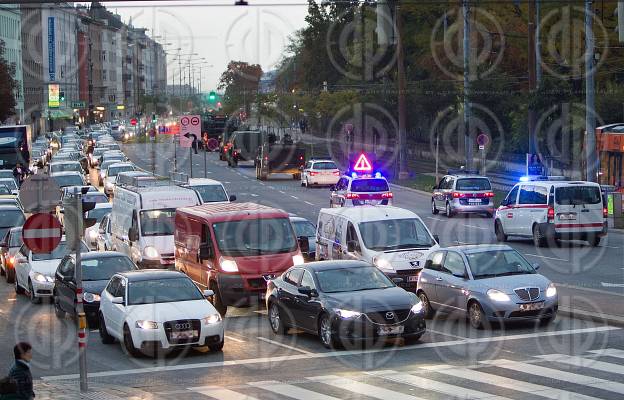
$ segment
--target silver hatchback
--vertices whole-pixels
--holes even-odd
[[[506,245],[471,245],[445,248],[435,251],[430,254],[418,279],[417,294],[421,300],[427,317],[431,317],[436,310],[467,313],[470,323],[474,328],[481,329],[493,321],[538,320],[543,324],[548,324],[555,318],[558,308],[558,299],[556,287],[550,280],[536,272],[538,265],[532,265],[517,251]]]

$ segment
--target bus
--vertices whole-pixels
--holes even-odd
[[[30,143],[31,135],[30,126],[22,125],[17,125],[13,126],[0,126],[0,169],[11,169],[15,167],[17,163],[21,163],[24,167],[29,167],[30,161]]]

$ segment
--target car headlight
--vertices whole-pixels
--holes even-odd
[[[221,315],[218,313],[216,313],[208,316],[202,319],[203,323],[206,325],[216,324],[222,320]]]
[[[47,276],[38,272],[34,272],[33,275],[33,279],[37,281],[38,282],[44,283],[46,282],[50,283],[54,282],[54,278],[50,276]]]
[[[155,247],[151,246],[146,246],[143,251],[144,256],[148,258],[154,259],[159,258],[159,253],[157,249]]]
[[[380,258],[376,256],[376,257],[373,258],[373,263],[378,269],[383,270],[388,270],[393,271],[393,268],[391,262],[386,259]]]
[[[148,330],[153,330],[158,329],[158,323],[153,321],[143,320],[140,320],[136,321],[136,327],[141,329]]]
[[[84,292],[83,296],[83,300],[88,303],[99,302],[100,300],[100,295],[98,294],[88,292]]]
[[[236,262],[232,260],[225,259],[221,257],[219,260],[219,264],[221,268],[224,272],[237,272],[238,268]]]
[[[98,232],[94,230],[90,230],[88,236],[89,234],[89,238],[91,241],[95,241],[96,240],[98,236]]]
[[[363,314],[361,313],[356,311],[341,309],[336,309],[335,311],[337,315],[341,318],[346,319],[354,319],[359,317]]]
[[[553,297],[557,295],[557,291],[555,286],[554,283],[550,283],[547,289],[546,290],[546,297]]]
[[[304,264],[304,259],[302,255],[298,254],[292,257],[293,265],[299,265]]]
[[[487,293],[488,297],[492,300],[499,302],[503,302],[510,301],[510,297],[506,294],[496,289],[491,289],[487,291]]]
[[[412,313],[417,314],[421,313],[423,310],[423,305],[421,301],[418,301],[417,303],[412,306],[411,311]]]

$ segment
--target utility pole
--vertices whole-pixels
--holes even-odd
[[[76,187],[74,194],[75,207],[77,220],[75,226],[77,227],[75,248],[75,270],[77,311],[78,319],[78,332],[79,354],[79,363],[80,391],[84,393],[88,391],[87,367],[86,348],[87,341],[86,336],[86,330],[87,326],[86,317],[83,304],[83,288],[82,277],[81,254],[81,240],[83,233],[82,226],[83,228],[82,220],[83,216],[82,205],[82,196]]]
[[[528,5],[528,69],[529,91],[529,95],[534,95],[536,88],[536,51],[535,26],[536,0],[529,0]],[[535,131],[536,125],[535,111],[532,106],[528,108],[528,125],[529,147],[529,153],[534,154],[536,153],[537,136]]]
[[[406,77],[404,59],[403,37],[402,34],[403,21],[402,21],[400,1],[396,1],[395,10],[397,36],[397,64],[398,86],[398,115],[399,119],[398,123],[399,133],[399,179],[408,179],[406,146],[407,148],[407,137],[406,127],[407,123],[406,112]]]
[[[463,0],[462,6],[463,10],[463,35],[463,51],[464,85],[464,95],[463,99],[464,115],[463,127],[464,131],[465,163],[465,168],[468,170],[472,170],[473,162],[473,147],[471,131],[471,106],[469,98],[471,76],[470,65],[471,58],[470,37],[471,32],[470,25],[470,11],[469,0]]]
[[[595,120],[594,109],[595,111],[595,84],[594,55],[595,47],[593,29],[593,12],[592,8],[593,0],[585,0],[585,64],[586,110],[586,164],[587,180],[593,182],[597,182],[598,170],[596,151]]]
[[[536,81],[536,86],[538,89],[541,85],[542,77],[541,52],[541,0],[535,0],[535,18],[536,22],[535,27],[535,59]]]

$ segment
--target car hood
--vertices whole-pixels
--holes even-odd
[[[513,294],[513,290],[517,288],[532,287],[538,287],[543,290],[552,282],[541,274],[526,274],[524,275],[515,275],[473,280],[476,286],[475,288],[485,293],[490,289],[496,289],[502,291],[507,294]]]
[[[201,319],[209,315],[217,313],[214,307],[206,299],[181,302],[163,303],[136,305],[132,305],[128,306],[127,311],[130,319],[135,321],[138,320],[148,320],[158,322],[162,322],[185,319]]]
[[[424,267],[425,262],[429,254],[432,250],[436,250],[439,246],[437,244],[430,248],[424,248],[382,252],[376,253],[371,261],[378,260],[387,260],[395,271],[409,269],[420,268]]]
[[[51,259],[53,260],[31,261],[31,272],[38,272],[45,275],[52,276],[54,275],[59,264],[62,259]]]
[[[328,306],[338,308],[361,312],[383,311],[389,309],[410,309],[417,301],[414,295],[407,292],[403,289],[398,287],[391,287],[391,288],[339,293],[329,293],[325,295],[328,302]]]

